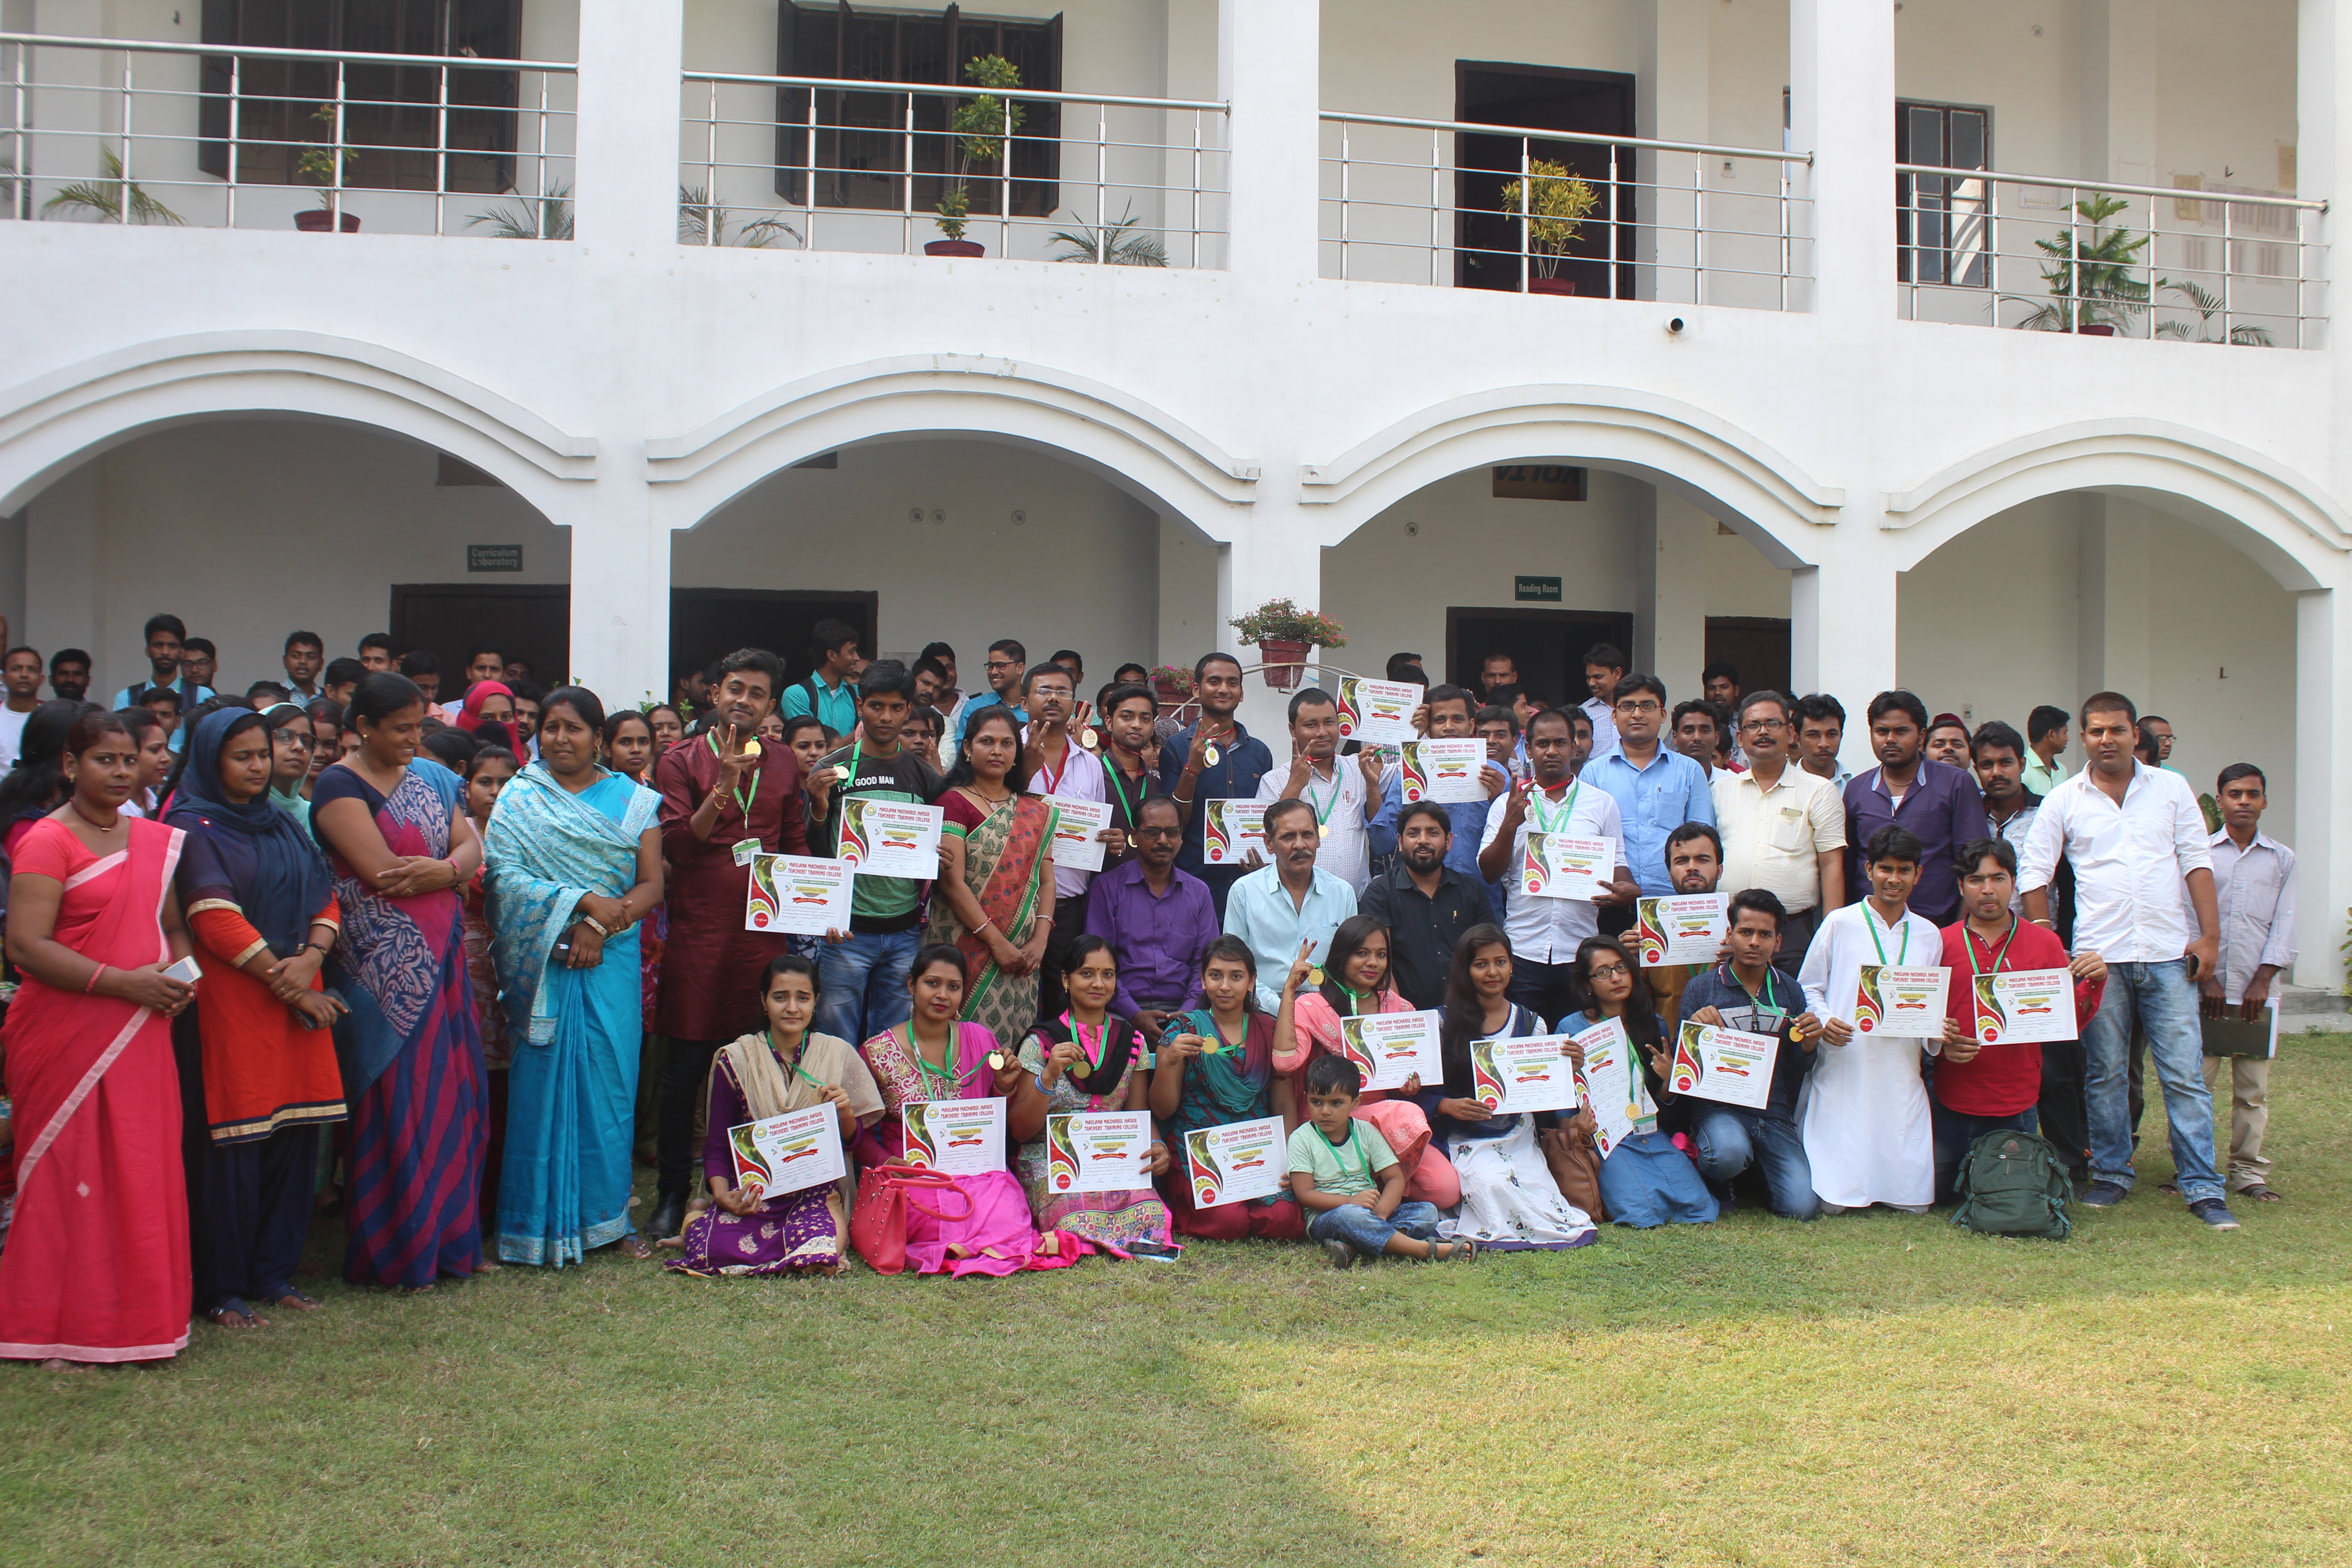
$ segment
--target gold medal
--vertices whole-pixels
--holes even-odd
[[[1218,764],[1221,760],[1221,751],[1214,742],[1211,742],[1205,749],[1204,755],[1205,762],[1212,766]]]
[[[1091,752],[1098,747],[1099,742],[1096,733],[1090,727],[1080,731],[1080,742],[1083,747]]]
[[[1331,833],[1331,828],[1329,823],[1320,823],[1318,826],[1318,835],[1324,838],[1328,838]]]
[[[990,1052],[987,1058],[988,1066],[993,1070],[1001,1071],[1005,1068],[1007,1059],[1002,1052]]]
[[[1324,970],[1318,965],[1310,969],[1308,979],[1310,984],[1318,987],[1324,983]]]
[[[742,754],[750,756],[757,756],[761,754],[761,743],[756,739],[751,739],[745,742],[742,749]]]

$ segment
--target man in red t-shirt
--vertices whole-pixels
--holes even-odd
[[[2103,994],[2106,965],[2097,953],[2086,951],[2070,957],[2053,931],[2019,919],[2011,912],[2017,862],[2013,847],[1995,837],[1964,844],[1956,858],[1962,900],[1963,921],[1944,929],[1942,963],[1953,972],[1948,992],[1948,1016],[1959,1025],[1959,1040],[1947,1043],[1934,1074],[1931,1102],[1937,1202],[1953,1201],[1955,1177],[1973,1142],[1985,1131],[2011,1129],[2039,1133],[2036,1109],[2042,1084],[2042,1046],[2034,1042],[1984,1045],[1978,1031],[1976,977],[1997,973],[2068,968],[2074,976],[2077,1030],[2095,1016]],[[2088,1152],[2061,1149],[2058,1156],[2072,1165],[2084,1160]]]

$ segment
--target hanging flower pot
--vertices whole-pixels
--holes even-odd
[[[1269,637],[1257,644],[1264,668],[1261,673],[1266,686],[1274,691],[1294,690],[1299,683],[1310,647],[1307,641]]]
[[[1160,666],[1149,672],[1155,694],[1161,708],[1166,710],[1181,708],[1191,700],[1194,685],[1189,672],[1173,666]]]
[[[1339,647],[1347,642],[1343,625],[1316,611],[1299,609],[1290,598],[1274,599],[1229,622],[1243,641],[1260,649],[1263,679],[1269,689],[1288,691],[1299,684],[1305,663],[1312,647]]]
[[[985,255],[984,247],[979,243],[963,239],[940,239],[927,242],[924,247],[925,255],[937,257],[980,258]]]

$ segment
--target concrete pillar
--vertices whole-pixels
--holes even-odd
[[[2077,498],[2082,510],[2077,628],[2078,647],[2077,700],[2098,690],[2118,690],[2144,709],[2156,700],[2150,686],[2151,590],[2147,519],[2137,505],[2088,492]]]
[[[1674,702],[1700,695],[1700,674],[1705,665],[1706,570],[1716,521],[1676,494],[1653,488],[1640,513],[1633,658],[1637,669],[1654,675],[1665,684]]]
[[[2083,35],[2080,60],[2082,177],[2137,184],[2156,184],[2157,107],[2156,37],[2144,6],[2129,5],[2126,0],[2082,0],[2080,13]]]
[[[656,522],[641,440],[604,443],[591,491],[577,517],[555,519],[571,526],[571,645],[574,677],[599,694],[608,709],[668,699],[672,535]]]
[[[655,254],[677,244],[677,161],[683,39],[683,0],[580,0],[577,154],[574,206],[576,237],[589,246],[617,247],[633,254]]]
[[[1201,645],[1202,653],[1213,647],[1231,651],[1247,666],[1260,662],[1256,648],[1240,645],[1229,623],[1271,599],[1287,597],[1301,608],[1321,609],[1322,548],[1297,502],[1262,498],[1255,504],[1248,526],[1219,551],[1214,638]],[[1278,762],[1287,758],[1287,694],[1271,691],[1255,671],[1248,676],[1240,718],[1251,732],[1265,740]],[[1334,660],[1352,669],[1361,666],[1349,662],[1352,649],[1333,650]],[[1305,683],[1315,684],[1317,675],[1310,669]]]
[[[1903,684],[1897,659],[1898,574],[1882,546],[1881,515],[1873,509],[1848,507],[1864,514],[1840,521],[1839,537],[1822,566],[1796,569],[1791,574],[1791,683],[1799,696],[1821,691],[1835,697],[1847,711],[1842,764],[1854,772],[1872,765],[1864,710],[1877,692]]]
[[[2341,590],[2320,589],[2297,595],[2294,847],[2298,868],[2297,958],[2292,976],[2298,984],[2339,990],[2346,982],[2343,911],[2352,905],[2352,810],[2342,782],[2352,777],[2352,724],[2341,711],[2347,671],[2352,668],[2352,629],[2343,610]]]
[[[1853,0],[1790,0],[1790,150],[1815,153],[1812,169],[1795,168],[1799,188],[1811,191],[1811,204],[1799,204],[1792,216],[1811,242],[1798,258],[1797,270],[1811,277],[1811,288],[1794,289],[1792,301],[1824,319],[1823,339],[1854,341],[1883,335],[1895,310],[1895,189],[1889,169],[1894,158],[1895,39],[1893,6]]]
[[[1318,191],[1319,8],[1305,0],[1219,0],[1217,41],[1219,95],[1230,103],[1230,232],[1227,266],[1276,288],[1311,283],[1318,274]]]
[[[1636,94],[1637,135],[1656,141],[1710,142],[1710,12],[1717,7],[1709,0],[1649,0],[1639,26]],[[1642,151],[1637,159],[1644,216],[1656,221],[1641,229],[1644,265],[1637,270],[1638,297],[1687,303],[1696,300],[1691,268],[1696,258],[1692,174],[1706,175],[1705,162],[1688,155]]]

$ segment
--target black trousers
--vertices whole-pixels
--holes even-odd
[[[693,1162],[702,1152],[694,1145],[693,1135],[698,1103],[716,1052],[730,1041],[716,1040],[700,1041],[668,1037],[658,1087],[656,1140],[657,1193],[661,1198],[688,1196]]]
[[[1084,933],[1089,889],[1075,897],[1058,897],[1041,969],[1038,1019],[1043,1020],[1055,1017],[1068,1005],[1062,968],[1064,960],[1072,944]]]
[[[320,1135],[316,1123],[281,1128],[260,1141],[213,1145],[199,1156],[193,1173],[196,1187],[189,1194],[193,1221],[194,1297],[198,1312],[205,1311],[234,1297],[262,1308],[288,1293],[307,1237]]]
[[[1542,963],[1519,960],[1513,964],[1513,977],[1507,991],[1507,998],[1533,1011],[1548,1029],[1561,1018],[1579,1008],[1580,987],[1574,983],[1574,963]]]
[[[2044,1042],[2042,1047],[2042,1079],[2037,1108],[2041,1135],[2065,1163],[2079,1184],[2087,1180],[2090,1167],[2090,1142],[2085,1095],[2086,1055],[2081,1040]]]

